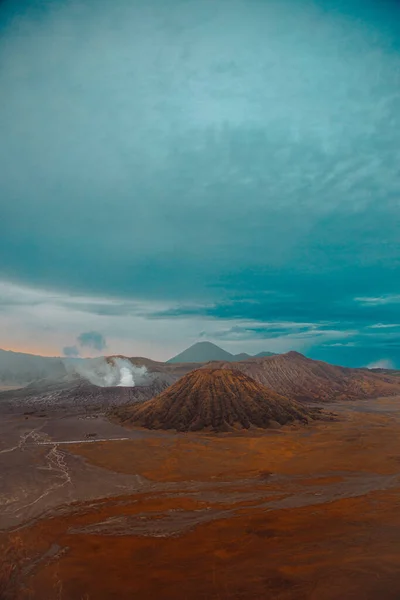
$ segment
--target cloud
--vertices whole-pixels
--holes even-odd
[[[101,352],[106,337],[109,349],[133,348],[144,354],[172,344],[188,345],[200,330],[233,344],[259,344],[268,338],[275,347],[308,346],[313,355],[362,365],[379,359],[387,346],[398,364],[396,329],[400,291],[398,248],[400,180],[397,151],[400,146],[400,100],[395,76],[399,69],[400,4],[396,2],[315,0],[182,2],[99,1],[94,12],[90,0],[45,2],[0,2],[2,118],[0,156],[4,174],[0,182],[0,330],[8,345],[38,344],[38,329],[53,328],[45,337],[52,349],[71,343],[80,332],[103,332],[83,347]]]
[[[390,294],[379,297],[361,297],[354,299],[364,305],[381,306],[379,305],[394,304],[396,305],[400,304],[400,294],[391,295]]]
[[[389,329],[400,328],[400,324],[395,324],[389,323],[385,324],[381,323],[377,323],[369,326],[372,329]]]
[[[342,328],[357,328],[368,325],[377,329],[393,327],[398,314],[398,305],[391,303],[380,304],[370,303],[360,304],[347,289],[351,282],[343,281],[331,289],[325,286],[320,278],[304,280],[302,288],[299,280],[286,284],[283,276],[281,282],[271,276],[270,280],[273,285],[280,285],[286,291],[270,290],[267,294],[261,289],[258,281],[252,281],[252,275],[240,279],[243,286],[242,298],[202,305],[181,305],[148,313],[148,319],[188,319],[198,316],[226,321],[237,319],[248,321],[254,321],[253,326],[261,327],[266,321],[278,327],[280,323],[293,323],[293,327],[303,327],[308,324],[322,326],[338,326]]]
[[[99,2],[94,14],[89,1],[40,3],[34,0],[14,19],[11,3],[3,3],[0,12],[4,65],[1,76],[3,125],[0,143],[0,160],[4,165],[0,196],[8,199],[1,216],[0,235],[0,273],[36,287],[145,300],[220,301],[226,294],[225,285],[240,295],[242,273],[264,271],[255,291],[265,290],[274,274],[297,281],[299,291],[311,275],[314,287],[333,287],[343,280],[358,282],[357,295],[367,294],[368,281],[375,281],[375,294],[396,293],[393,266],[397,250],[399,177],[396,154],[400,139],[400,114],[394,73],[399,69],[400,58],[394,43],[399,13],[394,3],[377,3],[382,7],[366,9],[354,0],[332,11],[330,2],[265,2],[203,3],[157,2]],[[385,231],[385,245],[375,233]],[[64,234],[73,228],[75,236]]]
[[[78,350],[77,346],[66,346],[63,348],[63,352],[64,356],[69,357],[78,357],[79,355],[79,348]]]
[[[324,324],[298,323],[251,323],[236,325],[232,327],[224,328],[220,328],[213,331],[200,333],[200,337],[211,337],[215,339],[232,340],[272,339],[286,336],[295,337],[317,336],[324,333],[330,333],[329,326]]]
[[[101,351],[105,349],[107,345],[106,341],[104,337],[101,333],[94,331],[86,332],[80,334],[77,339],[78,342],[81,347],[86,347]]]

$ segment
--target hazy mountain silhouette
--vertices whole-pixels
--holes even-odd
[[[31,382],[45,378],[62,378],[68,373],[62,359],[55,357],[46,357],[4,350],[0,349],[0,385],[5,385],[24,386]]]
[[[245,360],[252,357],[246,353],[242,353],[235,355],[221,348],[213,343],[205,341],[196,343],[166,362],[171,363],[187,363],[185,362],[202,363],[218,360],[227,361],[232,361]],[[264,352],[257,355],[258,356],[264,356],[271,355],[274,353]]]

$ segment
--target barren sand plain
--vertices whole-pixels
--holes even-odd
[[[308,426],[288,426],[278,430],[230,434],[176,434],[123,428],[108,421],[101,413],[91,418],[23,415],[3,418],[0,433],[2,597],[20,600],[83,600],[130,599],[184,600],[227,599],[398,600],[400,591],[400,398],[337,403],[328,407],[337,414],[335,420],[315,422]]]

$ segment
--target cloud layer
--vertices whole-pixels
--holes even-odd
[[[310,0],[297,1],[215,0],[178,2],[97,2],[95,10],[88,0],[57,0],[53,2],[7,0],[0,5],[1,164],[3,173],[0,184],[0,317],[5,345],[54,352],[75,353],[81,333],[99,332],[107,338],[107,351],[133,351],[166,357],[202,336],[249,350],[302,349],[314,356],[349,364],[366,364],[387,358],[400,366],[398,315],[400,292],[398,233],[400,225],[400,48],[400,8],[397,2]],[[93,337],[85,352],[104,352],[104,339]]]

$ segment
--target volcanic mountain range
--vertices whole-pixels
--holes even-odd
[[[160,366],[163,371],[175,370],[175,364],[193,363],[193,369],[200,363],[205,363],[214,360],[229,362],[251,358],[249,354],[243,353],[234,355],[214,344],[209,342],[198,342],[165,363],[156,361],[143,357],[137,357],[130,359],[120,355],[114,355],[110,357],[84,358],[78,357],[51,357],[4,350],[0,349],[0,389],[24,387],[31,383],[39,381],[43,379],[60,380],[71,373],[78,373],[99,370],[106,360],[111,365],[118,360],[129,360],[137,366],[146,367],[150,366],[151,370],[158,371]],[[273,355],[269,352],[260,352],[257,357]]]
[[[140,371],[140,380],[134,373],[135,386],[122,387],[117,383],[97,383],[98,378],[93,378],[84,370],[77,372],[73,371],[36,381],[22,389],[0,392],[0,409],[19,407],[25,406],[30,409],[47,409],[53,407],[67,407],[74,406],[84,410],[90,407],[106,408],[115,405],[127,404],[149,400],[176,382],[179,378],[196,369],[234,369],[243,373],[277,394],[291,400],[302,401],[326,402],[350,399],[400,395],[400,378],[397,372],[385,373],[362,369],[345,368],[310,359],[296,352],[290,352],[285,354],[262,357],[251,357],[245,360],[235,361],[212,361],[204,364],[192,363],[157,362],[143,357],[129,358],[118,356],[113,356],[101,359],[106,367],[114,368],[117,362],[122,362],[135,372]],[[93,365],[97,359],[83,364]]]
[[[400,383],[399,378],[392,374],[374,372],[367,369],[355,369],[342,367],[310,359],[299,353],[294,351],[284,354],[276,355],[264,358],[255,358],[234,363],[235,368],[245,373],[260,383],[280,394],[301,401],[326,401],[399,395],[400,391]],[[232,362],[214,362],[213,367],[232,369]]]
[[[381,375],[361,369],[348,369],[309,359],[295,351],[287,354],[261,358],[255,358],[233,363],[213,361],[189,373],[156,397],[143,403],[119,407],[111,414],[120,422],[152,429],[174,429],[178,431],[195,431],[199,430],[226,431],[234,429],[264,428],[296,421],[306,422],[318,416],[308,402],[327,402],[337,400],[374,397],[382,395],[396,395],[400,393],[400,381],[393,376]]]

